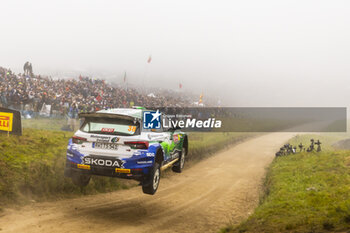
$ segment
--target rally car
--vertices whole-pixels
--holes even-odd
[[[188,140],[187,135],[178,128],[164,128],[160,125],[155,128],[145,126],[143,119],[146,113],[152,113],[151,111],[140,108],[131,109],[123,108],[103,110],[92,113],[85,113],[79,115],[83,122],[80,128],[69,141],[67,149],[67,157],[65,171],[65,176],[71,178],[74,184],[82,187],[88,185],[91,175],[98,175],[130,179],[134,179],[140,182],[144,193],[153,195],[157,191],[159,184],[161,171],[167,168],[171,167],[174,172],[181,173],[184,166],[186,155],[188,151]],[[157,120],[159,124],[161,118],[167,119],[166,115],[162,115],[157,111],[152,120]]]

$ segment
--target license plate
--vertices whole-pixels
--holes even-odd
[[[118,149],[118,145],[114,143],[104,143],[96,142],[92,144],[93,149],[94,148],[100,149],[104,149],[117,150]]]

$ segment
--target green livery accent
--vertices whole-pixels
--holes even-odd
[[[175,143],[175,141],[176,140],[171,140],[171,143],[164,141],[160,143],[161,147],[163,148],[165,160],[168,160],[171,156],[176,150],[180,151],[182,150],[184,138],[185,138],[183,134],[175,134],[175,137],[178,137],[178,139]],[[174,133],[171,133],[170,136],[173,139],[174,137]]]

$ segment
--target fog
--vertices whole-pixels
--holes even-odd
[[[25,61],[31,61],[35,74],[44,74],[56,77],[87,75],[104,78],[114,82],[121,82],[125,71],[129,83],[164,87],[177,89],[180,82],[185,91],[203,92],[205,97],[215,97],[232,106],[347,106],[350,98],[350,29],[350,1],[270,1],[190,1],[186,0],[170,1],[153,0],[143,1],[66,1],[46,1],[42,0],[28,1],[1,1],[0,27],[1,31],[0,56],[0,65],[21,73]],[[146,62],[151,54],[152,60],[150,64]]]

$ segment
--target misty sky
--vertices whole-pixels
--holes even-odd
[[[42,0],[26,1],[13,0],[1,2],[0,25],[1,32],[0,55],[0,65],[21,73],[24,62],[28,60],[32,62],[35,73],[56,76],[71,73],[104,77],[115,82],[120,82],[125,71],[130,82],[178,88],[178,84],[182,83],[185,90],[193,90],[220,98],[234,106],[348,106],[350,99],[350,1],[294,1],[258,1],[243,0],[239,1],[181,1],[150,0],[144,1],[108,1],[68,0],[50,1]],[[151,65],[146,63],[150,53],[152,57]]]

